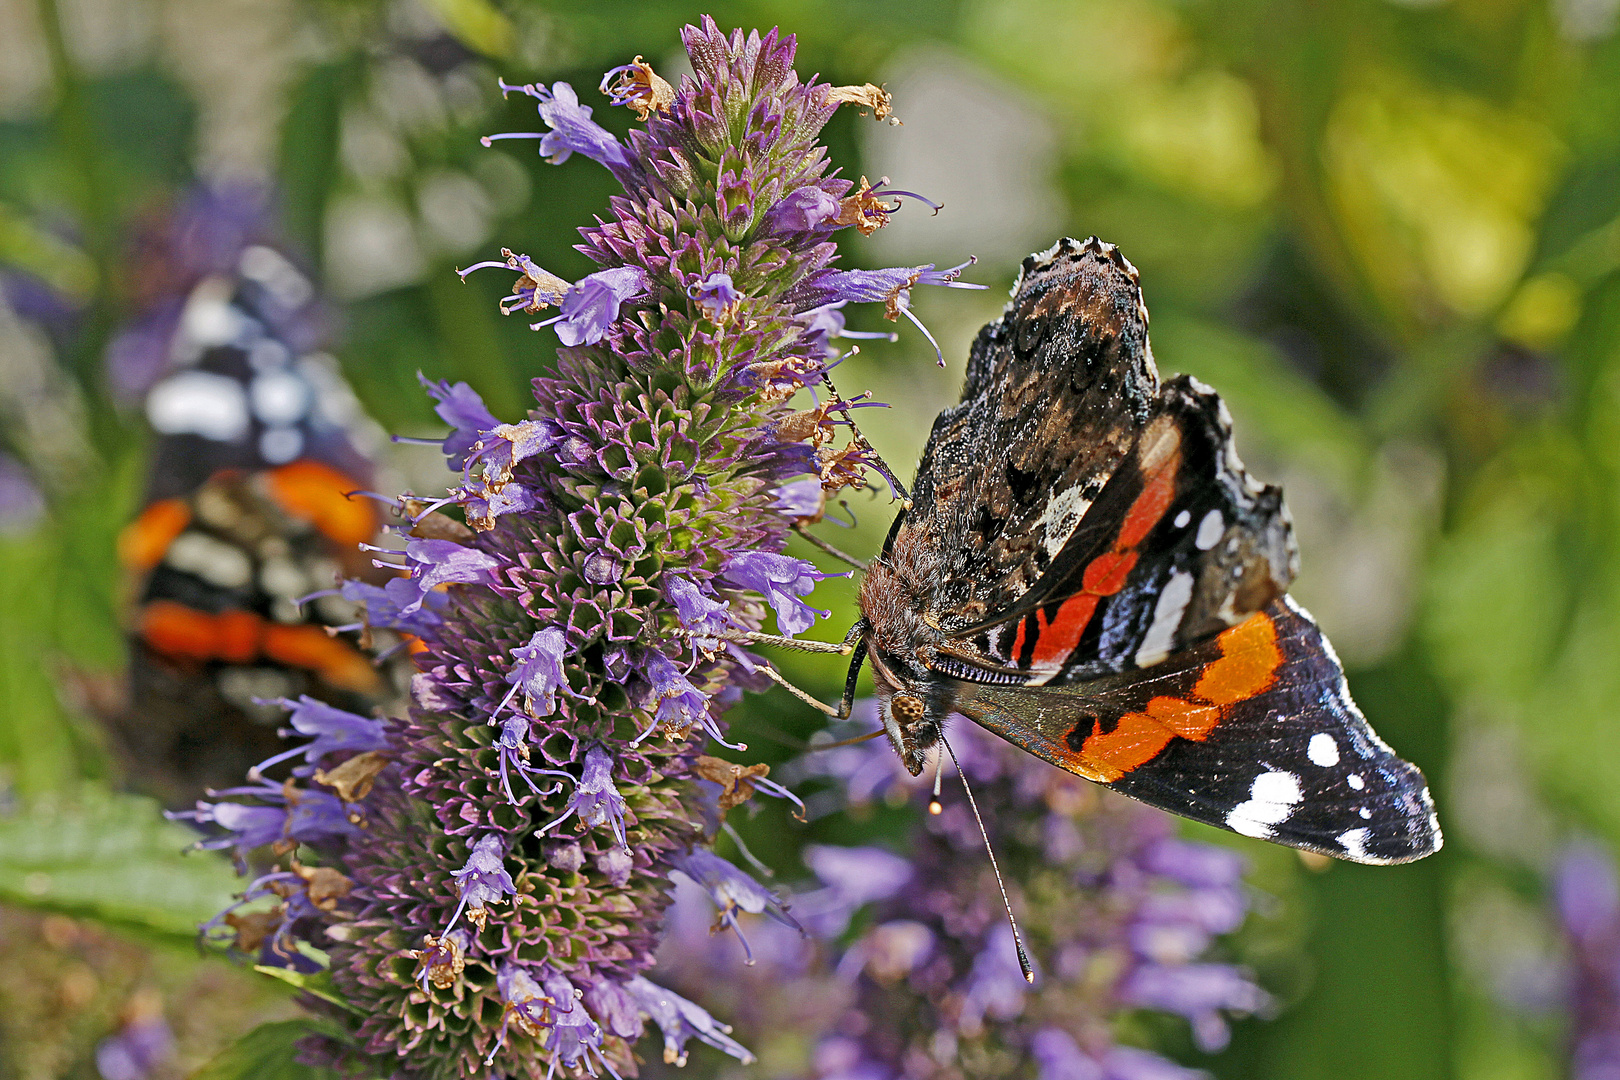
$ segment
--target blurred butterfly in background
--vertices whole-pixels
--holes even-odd
[[[376,539],[383,522],[377,503],[347,494],[373,486],[369,452],[383,441],[329,356],[319,351],[324,317],[315,286],[273,238],[263,200],[251,192],[200,190],[143,237],[136,254],[138,316],[108,346],[108,376],[117,393],[141,408],[155,436],[143,509],[119,537],[119,555],[132,589],[131,662],[127,700],[101,713],[132,783],[174,803],[195,798],[203,788],[237,783],[248,767],[283,748],[276,731],[286,712],[255,701],[307,694],[362,714],[393,692],[388,676],[354,642],[327,629],[356,623],[355,606],[335,595],[298,604],[299,598],[331,588],[338,577],[380,580],[356,545]]]

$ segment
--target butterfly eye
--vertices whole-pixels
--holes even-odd
[[[1032,316],[1019,322],[1015,335],[1015,349],[1021,354],[1026,354],[1032,351],[1040,342],[1044,336],[1047,325],[1046,317],[1039,316]]]
[[[897,721],[903,726],[909,726],[922,722],[925,715],[924,703],[919,699],[913,696],[905,694],[899,694],[892,698],[890,704],[891,711]]]

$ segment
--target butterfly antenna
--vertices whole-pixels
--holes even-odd
[[[951,759],[964,788],[968,801],[980,830],[1010,925],[1019,963],[1025,981],[1030,984],[1035,983],[1034,973],[1023,944],[993,849],[970,786],[953,750],[941,731],[940,740]],[[936,793],[939,787],[936,775]]]
[[[869,568],[867,562],[847,554],[833,545],[812,533],[804,525],[796,524],[791,527],[800,536],[809,543],[833,557],[863,572]]]

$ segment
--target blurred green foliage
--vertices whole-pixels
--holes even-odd
[[[1120,245],[1142,271],[1161,370],[1194,372],[1228,397],[1253,471],[1287,484],[1305,556],[1299,593],[1342,647],[1357,695],[1382,734],[1431,775],[1450,842],[1442,855],[1412,867],[1306,869],[1289,853],[1257,849],[1257,883],[1277,904],[1233,943],[1285,1003],[1279,1019],[1241,1024],[1232,1050],[1203,1064],[1226,1077],[1546,1078],[1564,1073],[1558,1012],[1518,1007],[1503,987],[1526,942],[1551,940],[1542,898],[1548,860],[1571,833],[1620,840],[1620,195],[1620,37],[1606,0],[985,0],[927,5],[781,0],[713,5],[720,23],[798,32],[801,69],[843,83],[966,71],[1050,137],[1034,183],[1054,207],[1028,246],[1095,233]],[[586,162],[547,167],[523,144],[485,151],[477,135],[531,126],[531,112],[496,95],[493,77],[573,81],[587,99],[602,70],[640,52],[664,68],[693,9],[656,0],[564,5],[518,0],[264,0],[217,15],[198,0],[111,17],[98,5],[14,0],[0,99],[0,261],[65,296],[75,314],[47,333],[10,317],[1,326],[0,446],[30,466],[50,507],[40,527],[0,539],[0,765],[23,808],[0,820],[0,875],[35,857],[43,796],[115,774],[84,718],[87,690],[122,663],[112,542],[139,491],[147,437],[107,396],[100,352],[134,292],[124,262],[134,222],[197,179],[247,175],[275,184],[287,234],[343,299],[337,352],[366,407],[391,431],[435,430],[414,373],[470,381],[503,418],[521,414],[528,377],[546,368],[550,339],[496,313],[501,274],[456,281],[451,269],[507,246],[570,278],[587,269],[572,230],[604,207],[613,183]],[[967,341],[999,301],[960,293],[917,298],[952,364],[942,376],[916,335],[866,349],[839,372],[846,391],[870,387],[894,409],[863,411],[869,437],[905,475],[935,410],[953,398]],[[741,826],[752,848],[791,877],[794,850],[809,838],[898,836],[896,816],[826,819],[804,830],[769,809]],[[820,721],[781,693],[739,707],[734,723],[763,761],[789,759]],[[844,112],[828,133],[850,177],[899,133]],[[87,913],[124,889],[114,872],[43,898],[9,885],[4,898]],[[908,209],[890,230],[944,263],[966,255],[927,238],[977,208],[956,204],[934,222]],[[861,555],[874,550],[891,515],[878,498],[855,501],[856,528],[833,541]],[[789,656],[786,670],[828,696],[842,679],[837,662]],[[818,594],[838,633],[852,615],[854,582],[829,581]],[[70,432],[50,439],[30,424],[24,374]],[[964,128],[948,150],[971,177],[986,131]],[[1015,271],[1009,252],[994,252],[970,276],[999,289]],[[391,460],[396,478],[421,485],[435,463],[428,451]],[[846,244],[846,264],[885,262],[882,236]],[[899,94],[896,112],[915,121],[951,105]],[[110,865],[133,866],[154,840],[144,832]],[[598,119],[622,132],[630,118],[597,103]],[[900,186],[930,191],[930,175],[894,175]],[[1183,1032],[1156,1033],[1194,1062]],[[990,185],[973,202],[1022,198]],[[123,923],[160,918],[102,910]]]

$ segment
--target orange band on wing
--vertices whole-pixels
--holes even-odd
[[[117,553],[120,563],[129,570],[142,571],[150,570],[161,562],[170,545],[185,529],[191,521],[191,511],[181,499],[165,499],[148,505],[136,519],[123,528],[117,539]]]
[[[1038,630],[1030,661],[1032,668],[1060,668],[1079,643],[1101,599],[1121,592],[1140,557],[1136,547],[1153,530],[1173,501],[1181,458],[1178,436],[1173,428],[1156,436],[1151,450],[1152,462],[1145,487],[1135,498],[1111,550],[1093,558],[1082,572],[1081,591],[1065,601],[1049,623],[1043,612],[1037,612]],[[1021,657],[1027,624],[1020,624],[1011,655]]]
[[[271,496],[287,513],[310,522],[325,535],[337,543],[350,546],[372,540],[378,528],[377,514],[365,498],[348,498],[346,494],[361,486],[342,473],[322,463],[302,459],[265,473],[265,480]]]
[[[1284,660],[1277,638],[1276,627],[1270,616],[1262,611],[1217,636],[1215,641],[1222,655],[1205,666],[1189,698],[1153,697],[1142,712],[1125,713],[1110,732],[1095,731],[1085,738],[1075,769],[1083,775],[1109,783],[1158,756],[1176,736],[1202,742],[1219,725],[1225,707],[1250,699],[1270,689]]]

